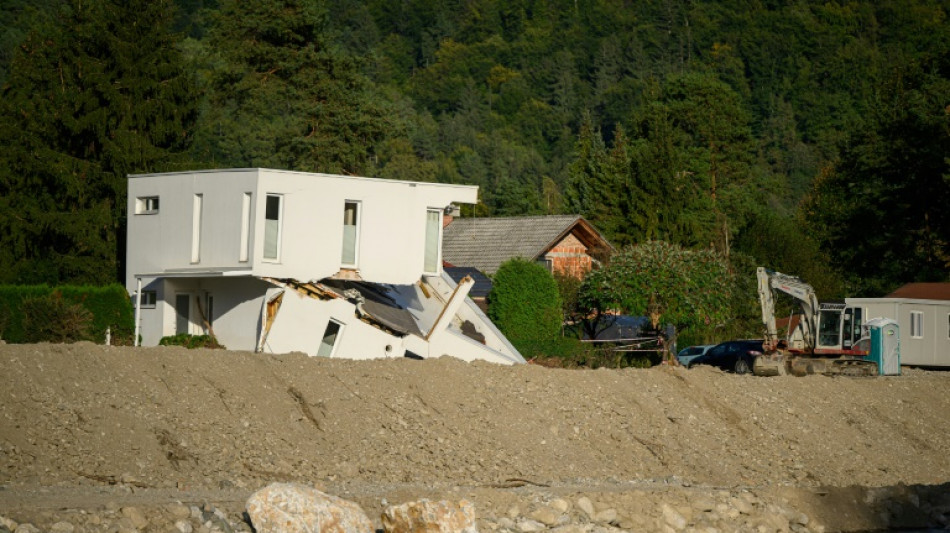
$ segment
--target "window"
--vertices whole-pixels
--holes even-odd
[[[536,263],[543,267],[548,271],[553,273],[553,259],[548,258],[544,257],[545,258],[540,258],[536,260]]]
[[[431,274],[435,274],[439,272],[440,251],[439,251],[442,215],[442,210],[436,209],[428,209],[426,219],[424,265],[424,272]]]
[[[910,314],[911,323],[910,321],[910,334],[912,338],[923,338],[923,312],[916,311],[912,311]]]
[[[323,357],[332,357],[343,328],[343,324],[331,319],[328,323],[318,350],[317,355]]]
[[[191,259],[191,263],[198,263],[200,260],[200,248],[201,226],[202,214],[203,196],[200,194],[195,194],[193,201],[192,246]]]
[[[264,260],[279,261],[280,254],[281,222],[282,210],[282,196],[278,195],[268,194],[266,198],[265,213]]]
[[[841,311],[834,309],[820,311],[818,338],[818,346],[839,346],[841,339],[841,323],[842,315]]]
[[[239,248],[239,262],[247,262],[249,257],[250,231],[250,216],[252,193],[247,192],[243,194],[242,206],[241,230]]]
[[[147,197],[139,197],[136,199],[135,210],[135,214],[157,214],[159,211],[159,196],[149,196]]]
[[[359,202],[347,201],[344,206],[343,228],[342,265],[348,267],[356,267],[358,263],[359,220]]]
[[[142,291],[140,298],[140,308],[144,309],[147,308],[155,308],[157,300],[157,292],[153,290],[151,291]]]
[[[947,317],[947,327],[948,325],[947,332],[948,332],[947,335],[948,339],[950,339],[950,314],[948,314]]]

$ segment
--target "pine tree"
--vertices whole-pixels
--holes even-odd
[[[383,96],[375,91],[361,70],[359,62],[333,43],[327,7],[320,1],[288,0],[266,0],[251,2],[223,0],[215,17],[208,43],[215,54],[210,103],[204,111],[196,157],[216,166],[258,166],[348,174],[365,173],[371,165],[375,147],[397,128]]]
[[[167,169],[186,147],[195,113],[193,85],[184,73],[172,30],[174,7],[172,1],[111,1],[87,2],[76,0],[63,5],[56,15],[32,31],[16,52],[0,103],[0,211],[0,278],[4,282],[47,282],[108,283],[122,278],[127,174]]]

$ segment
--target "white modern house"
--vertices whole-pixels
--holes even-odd
[[[328,357],[363,358],[403,357],[426,358],[447,355],[467,360],[481,359],[499,363],[524,363],[524,359],[466,295],[473,284],[467,279],[457,284],[443,273],[441,253],[442,219],[444,211],[453,204],[477,202],[476,186],[411,182],[265,169],[229,169],[155,174],[130,175],[128,185],[128,240],[126,285],[135,305],[137,335],[143,345],[156,345],[163,336],[179,334],[212,334],[229,349],[277,353],[296,351]]]

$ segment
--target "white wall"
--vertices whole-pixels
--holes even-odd
[[[240,350],[253,350],[256,344],[264,293],[271,285],[254,278],[247,277],[167,278],[143,282],[143,291],[152,290],[157,292],[156,308],[145,308],[141,309],[140,332],[143,346],[156,346],[161,338],[176,334],[176,295],[182,293],[190,294],[190,333],[195,335],[208,334],[195,303],[195,296],[200,296],[202,303],[202,310],[207,316],[206,297],[210,294],[214,299],[211,323],[218,341],[229,349]]]
[[[135,275],[164,272],[170,270],[216,270],[251,269],[252,262],[239,262],[240,224],[243,193],[256,191],[257,170],[234,170],[146,175],[130,178],[128,184],[128,236],[126,285],[130,293],[135,290]],[[191,262],[194,194],[202,194],[202,216],[199,262]],[[136,214],[136,198],[159,196],[160,206],[157,214]]]
[[[360,201],[358,257],[358,270],[363,280],[379,283],[408,284],[417,281],[423,272],[426,214],[428,208],[442,209],[453,203],[476,203],[478,187],[408,182],[269,170],[263,169],[256,201],[257,212],[262,214],[267,194],[281,194],[283,205],[281,255],[279,263],[255,262],[255,275],[311,281],[333,276],[341,269],[344,203],[348,200]],[[264,225],[262,215],[256,218],[254,257],[263,258]]]
[[[950,302],[935,300],[925,300],[882,298],[852,298],[845,301],[850,305],[867,309],[865,320],[877,317],[883,317],[895,320],[899,325],[901,364],[910,365],[950,367],[950,327],[948,317],[950,313]],[[923,312],[923,338],[911,338],[911,312]]]
[[[267,353],[285,353],[297,351],[313,356],[317,355],[321,341],[331,317],[343,324],[332,356],[353,359],[369,359],[393,357],[404,357],[403,339],[389,334],[356,318],[354,305],[342,299],[320,300],[302,295],[288,288],[284,293],[283,299],[265,343],[263,351]]]
[[[135,277],[143,274],[176,271],[227,271],[243,269],[258,277],[293,278],[304,282],[334,276],[341,270],[344,203],[348,200],[360,201],[359,274],[364,280],[380,283],[408,284],[418,280],[423,273],[427,208],[442,209],[453,203],[476,203],[478,187],[470,186],[409,182],[261,169],[235,169],[130,176],[128,197],[128,241],[126,286],[131,293],[135,288]],[[282,204],[280,256],[278,262],[264,262],[263,257],[266,195],[281,194]],[[250,256],[246,262],[240,261],[243,196],[252,192],[252,207],[250,215]],[[194,197],[202,194],[199,259],[192,262]],[[161,205],[157,214],[136,214],[136,198],[158,196]]]

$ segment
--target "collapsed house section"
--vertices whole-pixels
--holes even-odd
[[[315,282],[265,278],[272,286],[267,291],[262,308],[261,329],[256,351],[268,353],[301,351],[313,356],[365,359],[404,357],[420,359],[449,355],[466,361],[483,360],[503,364],[523,363],[524,359],[467,295],[473,284],[469,277],[457,284],[446,275],[422,277],[415,285],[397,285],[328,278]]]

